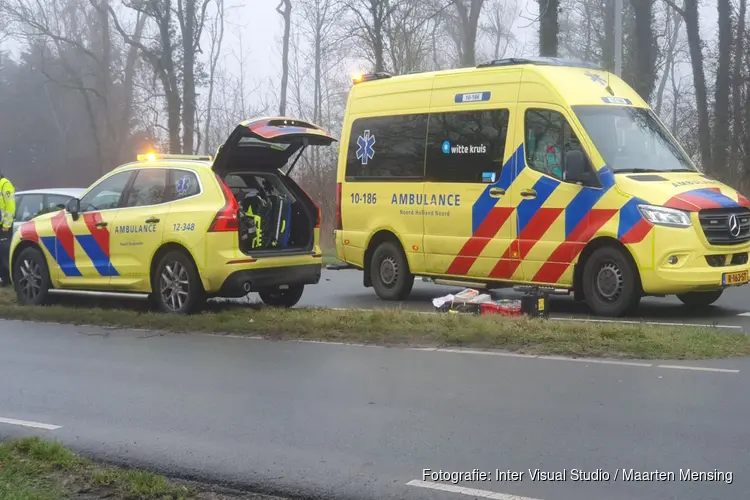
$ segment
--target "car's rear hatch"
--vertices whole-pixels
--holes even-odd
[[[244,186],[242,179],[255,182],[259,176],[265,178],[271,177],[283,185],[295,201],[287,216],[294,233],[289,238],[283,239],[269,247],[265,245],[249,249],[243,247],[243,252],[254,257],[280,255],[319,254],[320,210],[312,198],[288,176],[308,146],[328,146],[337,140],[321,127],[308,122],[291,118],[260,118],[239,124],[218,151],[212,169],[223,182],[231,185],[230,179]],[[280,212],[275,212],[272,217],[279,221],[274,227],[278,235],[281,222]],[[242,233],[240,228],[240,244],[242,248]],[[240,211],[245,214],[247,210],[243,207]],[[243,200],[235,200],[241,204]],[[286,244],[291,239],[292,243]]]

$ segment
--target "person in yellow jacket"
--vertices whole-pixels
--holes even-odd
[[[0,286],[10,286],[9,252],[15,215],[15,188],[11,181],[0,172]]]

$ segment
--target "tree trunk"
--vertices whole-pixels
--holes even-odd
[[[213,97],[215,85],[216,69],[222,48],[224,32],[224,0],[217,0],[218,34],[218,41],[213,42],[210,59],[210,76],[207,103],[207,109],[204,133],[204,154],[214,154],[211,150],[211,137],[210,133],[213,115]]]
[[[674,65],[675,52],[680,33],[682,16],[678,13],[671,13],[666,13],[669,17],[668,22],[670,22],[672,32],[667,51],[664,69],[664,73],[657,92],[655,107],[655,111],[657,115],[660,115],[663,102],[663,97],[667,81]]]
[[[746,0],[740,0],[738,22],[737,36],[735,44],[734,66],[732,80],[733,118],[733,131],[729,165],[733,173],[739,173],[738,157],[740,153],[741,141],[744,132],[743,121],[743,115],[741,87],[742,81],[742,63],[744,55],[745,24],[746,8]]]
[[[543,57],[557,57],[558,53],[558,40],[559,26],[558,22],[559,6],[559,0],[538,0],[539,4],[540,12],[539,43],[539,55]]]
[[[375,72],[381,72],[385,71],[384,56],[384,44],[383,40],[384,18],[386,6],[384,0],[371,0],[371,13],[373,20],[373,47],[375,63]]]
[[[729,118],[729,108],[730,102],[729,97],[731,82],[730,74],[732,38],[731,5],[731,0],[718,0],[718,44],[719,54],[715,88],[714,129],[712,159],[712,165],[715,175],[727,173],[727,163],[730,141]]]
[[[196,0],[185,0],[184,27],[182,35],[183,53],[183,111],[182,115],[183,135],[183,152],[186,154],[194,154],[195,123],[196,111],[195,61],[195,49],[196,45],[195,34],[195,29],[196,13],[195,4]]]
[[[707,173],[713,174],[713,169],[711,145],[711,136],[707,97],[707,92],[703,61],[702,46],[699,28],[698,5],[698,0],[685,0],[684,16],[686,24],[687,35],[692,67],[696,101],[696,108],[698,112],[698,132],[699,146],[703,169]]]
[[[280,95],[280,101],[279,112],[281,116],[286,116],[287,92],[289,73],[289,49],[291,24],[292,16],[291,18],[292,7],[291,0],[282,0],[276,10],[283,16],[284,22],[283,47],[282,52],[282,73]]]
[[[121,129],[130,126],[130,122],[132,118],[132,114],[134,94],[134,81],[136,70],[136,65],[139,55],[139,49],[134,45],[130,45],[128,49],[124,71],[123,89],[124,95],[124,100],[120,122]],[[147,16],[139,13],[136,24],[133,36],[134,40],[140,42],[145,27]],[[120,146],[117,153],[118,157],[118,162],[122,160],[124,142],[120,141]]]
[[[656,48],[652,24],[653,19],[652,0],[630,0],[634,11],[634,21],[635,35],[634,46],[635,50],[634,61],[635,71],[633,87],[645,101],[649,102],[655,86],[656,78]]]
[[[603,66],[610,72],[614,72],[615,68],[614,53],[615,55],[615,38],[614,33],[615,19],[614,12],[615,4],[614,0],[604,0],[603,27],[604,25],[604,43],[602,49]]]

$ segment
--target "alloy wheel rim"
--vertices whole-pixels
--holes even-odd
[[[598,294],[607,301],[612,302],[616,301],[622,293],[624,282],[622,271],[614,262],[609,262],[602,265],[599,270],[596,277],[596,286]]]
[[[21,276],[18,282],[18,287],[21,293],[25,298],[33,300],[37,298],[41,293],[42,278],[41,273],[41,269],[36,261],[29,259],[25,259],[21,264],[19,269]]]
[[[180,262],[175,261],[166,265],[160,276],[160,293],[164,304],[172,311],[178,311],[182,309],[188,298],[190,291],[187,270]]]

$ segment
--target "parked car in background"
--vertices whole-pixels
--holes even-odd
[[[17,192],[15,196],[16,202],[16,211],[13,229],[14,233],[22,223],[40,215],[57,210],[64,209],[69,201],[74,198],[78,198],[85,192],[85,188],[51,188],[47,189],[29,190]]]

